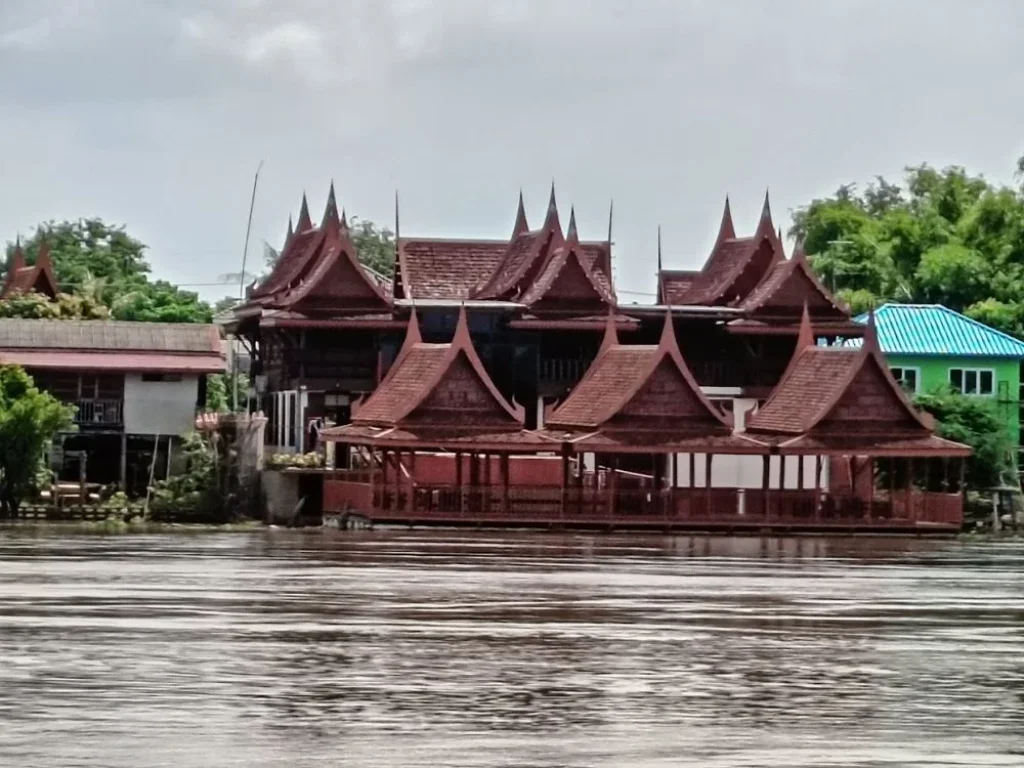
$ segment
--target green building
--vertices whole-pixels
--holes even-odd
[[[1020,423],[1020,371],[1024,353],[1024,342],[940,305],[886,304],[874,312],[879,343],[895,376],[910,393],[925,392],[948,386],[967,394],[990,398],[1007,425],[1007,429],[1019,454],[1021,442]],[[866,315],[857,319],[866,322]]]

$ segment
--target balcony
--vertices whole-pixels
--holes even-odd
[[[75,403],[77,409],[74,418],[74,423],[82,427],[92,426],[99,427],[119,427],[123,425],[123,400],[117,399],[82,399]]]

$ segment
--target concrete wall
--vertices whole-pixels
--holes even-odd
[[[126,433],[140,435],[183,435],[194,429],[198,391],[198,376],[183,376],[180,381],[143,381],[142,374],[128,374],[125,379],[124,423]]]

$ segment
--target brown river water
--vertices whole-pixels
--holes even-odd
[[[882,539],[722,539],[433,532],[304,533],[271,531],[242,534],[125,536],[32,536],[0,531],[0,766],[101,768],[243,766],[302,768],[326,766],[707,766],[718,768],[765,766],[1024,766],[1024,542],[964,542]]]

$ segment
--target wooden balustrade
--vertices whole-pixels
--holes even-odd
[[[398,484],[381,482],[381,473],[364,470],[338,471],[325,478],[324,506],[328,512],[357,511],[381,521],[549,525],[676,526],[714,526],[798,528],[908,528],[934,526],[958,527],[962,519],[962,502],[959,494],[913,492],[874,499],[871,504],[855,497],[817,493],[812,490],[773,490],[720,488],[618,489],[613,493],[609,488],[518,486],[504,488],[415,484],[405,476]]]

